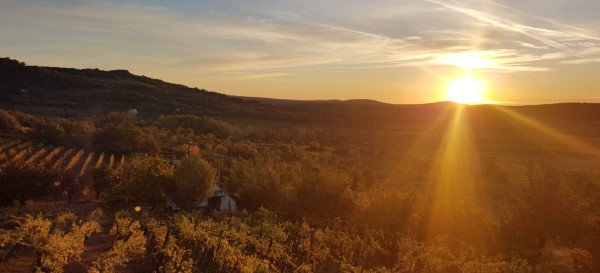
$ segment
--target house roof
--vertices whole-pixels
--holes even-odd
[[[230,196],[227,192],[223,191],[219,186],[216,186],[214,191],[213,196],[221,197],[224,196]]]
[[[215,186],[215,189],[212,196],[208,197],[217,197],[221,198],[222,197],[226,197],[226,196],[230,198],[235,202],[235,199],[232,198],[230,194],[223,190],[218,186]],[[170,195],[167,195],[167,204],[172,204],[176,206],[177,206],[177,202],[174,202],[176,201],[168,196]],[[204,206],[207,206],[207,199],[203,200],[198,200],[202,202],[198,205],[196,205],[200,207]]]

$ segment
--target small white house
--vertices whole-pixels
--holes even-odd
[[[198,200],[196,203],[196,208],[207,211],[212,210],[217,210],[228,213],[237,211],[236,201],[227,193],[218,186],[216,186],[214,192],[212,196],[204,200]],[[169,198],[167,198],[167,207],[174,211],[181,209]]]

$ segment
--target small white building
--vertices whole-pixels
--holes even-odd
[[[198,200],[196,203],[196,208],[206,211],[213,210],[217,210],[228,213],[235,212],[237,211],[236,201],[226,192],[222,190],[219,186],[216,186],[214,192],[212,196],[204,200]],[[167,207],[173,211],[181,210],[170,198],[167,198]]]

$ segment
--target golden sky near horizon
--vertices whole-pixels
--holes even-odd
[[[450,86],[466,74],[473,75],[485,83],[486,100],[522,104],[567,101],[600,101],[600,17],[596,15],[600,7],[600,1],[575,0],[495,1],[406,0],[400,1],[282,1],[268,0],[246,1],[143,1],[59,0],[53,1],[5,0],[0,3],[0,55],[20,60],[32,65],[111,69],[128,69],[133,73],[233,95],[297,99],[345,99],[362,98],[394,103],[420,103],[445,100]]]

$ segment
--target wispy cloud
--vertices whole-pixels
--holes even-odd
[[[566,60],[560,62],[562,63],[567,64],[577,64],[596,63],[600,63],[600,57],[595,57],[597,58],[582,58],[570,60]]]
[[[505,72],[530,71],[546,71],[562,65],[596,62],[600,59],[600,35],[592,30],[560,22],[492,1],[408,0],[399,3],[395,1],[366,2],[360,1],[333,1],[327,3],[306,3],[307,9],[298,9],[298,3],[285,3],[269,0],[258,1],[255,7],[246,5],[244,10],[231,9],[190,11],[167,4],[163,7],[149,6],[141,2],[137,4],[94,0],[78,1],[65,0],[59,2],[6,0],[0,3],[0,35],[4,41],[0,50],[12,55],[43,56],[47,59],[57,60],[61,58],[79,62],[79,66],[136,64],[141,71],[167,71],[172,75],[195,77],[218,75],[247,81],[291,78],[296,74],[314,70],[331,71],[349,71],[383,69],[402,67],[428,67],[451,66]],[[328,5],[340,5],[339,14],[331,14]],[[220,3],[208,1],[216,6]]]
[[[337,25],[305,20],[300,14],[279,13],[275,20],[226,14],[202,14],[198,16],[181,15],[162,8],[149,7],[132,4],[124,4],[90,1],[82,4],[58,6],[46,5],[20,5],[15,2],[11,4],[12,8],[17,8],[32,30],[58,33],[60,39],[74,37],[73,46],[82,47],[101,47],[110,42],[115,43],[114,53],[126,55],[137,54],[154,54],[172,56],[174,63],[192,66],[202,66],[202,70],[229,71],[259,71],[332,64],[337,66],[376,67],[378,63],[383,67],[414,65],[417,60],[422,65],[452,64],[439,61],[441,56],[476,50],[481,57],[491,64],[484,68],[520,71],[528,70],[535,71],[547,69],[536,64],[536,59],[529,56],[519,58],[521,50],[508,47],[507,41],[499,40],[495,37],[479,37],[469,29],[456,29],[452,31],[440,29],[424,29],[403,37],[392,37]],[[598,39],[587,35],[572,32],[529,26],[480,11],[461,6],[457,3],[429,0],[429,2],[474,18],[493,27],[521,34],[539,43],[516,41],[523,49],[542,50],[548,47],[569,52],[597,47]],[[486,40],[498,45],[488,50],[478,48]],[[19,24],[19,22],[3,22],[9,24]],[[49,39],[51,43],[56,43],[56,39]],[[4,13],[15,11],[4,9]],[[418,10],[413,10],[413,14],[418,14]]]
[[[552,20],[518,11],[512,8],[489,1],[485,1],[494,5],[493,13],[475,9],[467,6],[462,2],[454,1],[426,0],[448,9],[473,18],[488,26],[519,34],[530,39],[532,42],[515,41],[522,47],[537,50],[543,54],[547,55],[549,50],[557,50],[563,52],[568,52],[575,56],[580,52],[600,47],[600,36],[594,35],[583,29],[556,22]],[[534,24],[542,24],[545,26],[535,26]],[[533,25],[527,25],[529,21]]]
[[[438,4],[448,9],[467,15],[491,26],[524,35],[547,46],[557,49],[565,51],[573,50],[572,45],[565,42],[582,41],[588,40],[593,41],[600,41],[599,38],[580,33],[575,32],[568,30],[560,30],[548,28],[530,26],[523,23],[513,21],[504,17],[507,13],[499,15],[495,15],[491,13],[469,8],[454,1],[450,2],[434,0],[426,0],[432,3]]]

